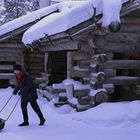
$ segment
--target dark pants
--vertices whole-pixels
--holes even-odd
[[[40,120],[43,119],[43,115],[38,105],[36,100],[34,101],[30,101],[31,106],[36,113],[40,119]],[[28,113],[27,108],[28,102],[21,102],[21,107],[23,115],[24,122],[28,122]]]

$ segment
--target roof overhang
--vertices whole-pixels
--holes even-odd
[[[22,34],[23,36],[23,33],[27,30],[33,25],[45,17],[47,16],[44,16],[40,18],[28,23],[28,24],[25,25],[15,29],[16,30],[13,30],[0,36],[0,42],[2,42],[8,39],[10,39],[17,38],[15,37]],[[48,14],[49,15],[53,13],[58,12],[58,10],[57,10],[55,11],[54,11]],[[22,41],[22,36],[21,39]]]
[[[34,47],[39,46],[37,47],[41,47],[41,48],[41,50],[46,51],[53,51],[70,50],[72,49],[66,46],[65,50],[63,46],[62,49],[60,44],[68,42],[74,40],[75,42],[79,39],[84,38],[84,35],[86,35],[90,33],[92,34],[96,34],[96,23],[97,22],[98,22],[100,27],[101,23],[99,22],[102,17],[102,14],[95,17],[92,17],[92,18],[76,26],[71,28],[64,32],[59,33],[51,36],[46,36],[46,37],[39,40],[33,42],[31,46]],[[133,1],[129,1],[123,4],[121,12],[121,17],[122,17],[128,14],[133,11],[137,10],[140,6],[140,2],[136,0],[131,0]],[[104,33],[102,34],[106,34],[109,32],[105,30],[103,30]],[[60,47],[56,47],[57,44]],[[96,20],[96,22],[95,23],[95,18]],[[43,48],[44,46],[44,49],[42,49]],[[48,46],[48,50],[47,48]]]

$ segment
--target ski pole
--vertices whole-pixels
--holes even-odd
[[[20,97],[19,97],[15,105],[14,106],[14,107],[10,113],[5,121],[7,121],[10,117],[15,109],[20,99]]]
[[[3,107],[0,111],[0,114],[6,106],[12,97],[14,95],[12,94]]]

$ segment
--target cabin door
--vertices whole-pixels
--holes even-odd
[[[52,85],[54,83],[59,83],[63,81],[65,78],[66,80],[67,74],[67,52],[63,51],[58,51],[60,52],[50,52],[49,54],[48,63],[47,67],[49,75],[49,85]]]

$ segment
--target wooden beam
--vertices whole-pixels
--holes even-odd
[[[115,90],[114,87],[114,85],[112,84],[103,84],[103,88],[106,89],[108,95],[109,94],[113,94]]]
[[[48,60],[49,54],[47,53],[45,53],[44,62],[44,71],[46,80],[48,80],[48,69],[47,71]]]
[[[135,0],[130,1],[132,2],[129,1],[124,4],[122,9],[121,12],[121,16],[124,16],[133,11],[137,10],[139,7],[139,1]]]
[[[5,42],[7,43],[0,43],[0,48],[3,49],[1,48],[10,49],[11,48],[12,49],[19,48],[25,50],[25,46],[21,43],[22,44],[18,43],[11,43]]]
[[[140,60],[112,60],[108,61],[105,65],[105,68],[108,69],[140,69]]]
[[[105,82],[106,83],[111,83],[115,85],[136,85],[140,84],[140,77],[136,77],[124,76],[117,76],[115,77],[107,78]]]
[[[0,70],[13,70],[13,65],[0,65]]]
[[[67,52],[67,77],[69,80],[72,76],[73,63],[72,56],[72,52]]]
[[[18,57],[14,57],[13,55],[13,57],[5,56],[0,56],[0,61],[6,61],[4,62],[8,61],[11,62],[22,61],[22,58]]]
[[[98,38],[95,43],[97,47],[98,48],[104,50],[106,52],[122,53],[128,55],[133,55],[131,56],[139,55],[140,53],[140,44],[138,42],[130,43],[125,42],[121,43],[110,43],[106,41],[104,41],[106,40],[102,38]]]
[[[139,43],[140,35],[139,33],[123,33],[117,32],[119,33],[115,33],[109,34],[105,36],[104,37],[105,40],[109,42],[116,43],[137,43],[135,42]],[[134,26],[136,25],[131,25]],[[139,30],[139,27],[138,28]]]
[[[0,79],[15,79],[16,78],[14,73],[0,73]]]
[[[83,52],[74,52],[73,55],[73,60],[90,60],[91,59],[91,55],[89,53]]]
[[[104,69],[104,72],[107,77],[112,77],[116,76],[116,69]]]
[[[64,42],[61,44],[54,44],[53,46],[53,44],[49,46],[44,45],[46,46],[42,46],[38,49],[41,51],[45,52],[60,51],[71,51],[79,49],[78,48],[78,46],[76,42],[72,41],[67,41],[69,42]]]

